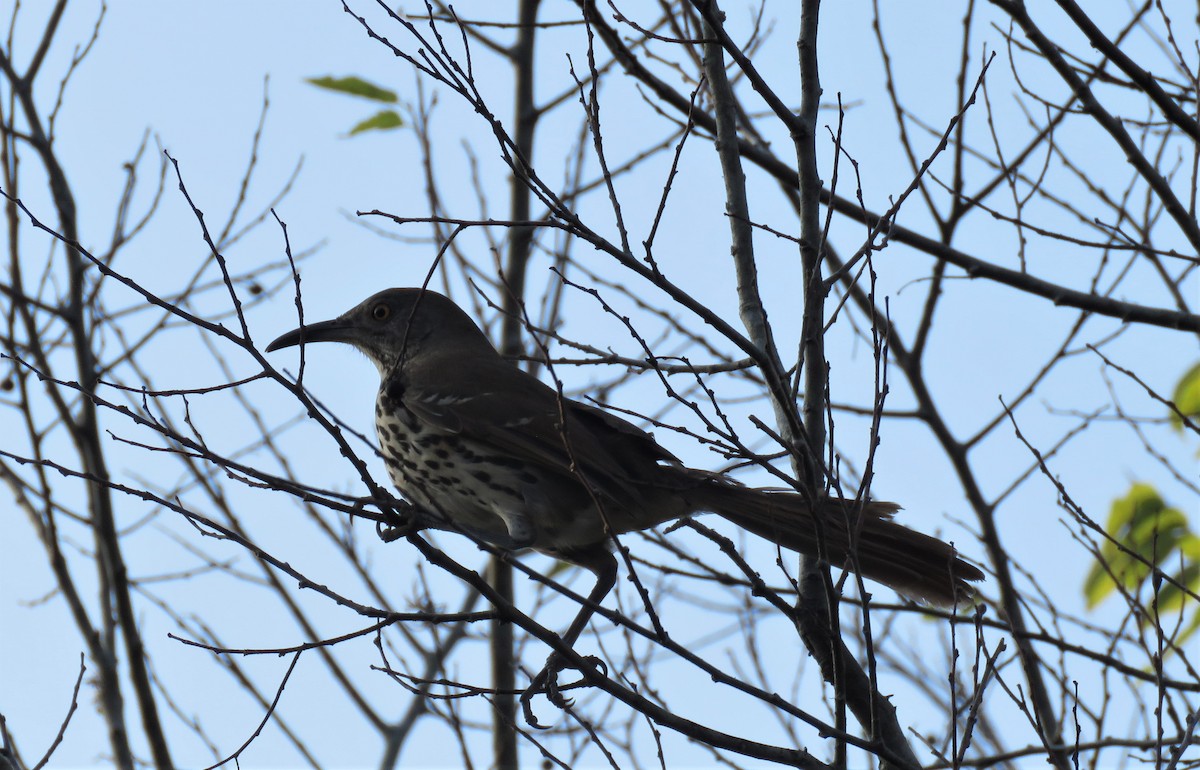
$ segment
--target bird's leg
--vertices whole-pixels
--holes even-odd
[[[595,611],[595,607],[605,598],[615,585],[618,568],[616,559],[606,549],[589,555],[587,559],[570,559],[575,563],[584,566],[596,574],[596,581],[582,607],[561,638],[567,646],[572,647],[587,625]],[[566,665],[566,660],[555,650],[550,654],[544,667],[533,679],[530,685],[520,697],[523,713],[527,723],[536,728],[546,728],[538,722],[531,708],[531,700],[539,691],[544,691],[551,703],[562,708],[570,702],[561,694],[557,681],[557,675]],[[600,660],[589,656],[588,660],[603,666]]]
[[[385,518],[383,522],[377,522],[377,532],[382,541],[389,543],[416,532],[420,531],[428,526],[427,517],[423,510],[409,502],[392,498],[386,500],[370,499],[381,511]],[[363,501],[356,502],[356,507],[363,507]]]

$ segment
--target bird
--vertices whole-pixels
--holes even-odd
[[[984,573],[958,556],[955,547],[893,521],[898,505],[880,501],[860,502],[746,486],[724,474],[688,467],[640,427],[597,406],[571,399],[503,357],[472,318],[448,297],[426,288],[393,288],[379,292],[333,320],[304,325],[271,341],[266,351],[321,342],[341,342],[359,349],[377,368],[381,379],[375,406],[375,423],[381,454],[392,482],[409,502],[440,517],[453,528],[507,551],[533,550],[592,571],[597,578],[586,603],[561,638],[572,646],[615,582],[619,567],[612,551],[615,536],[708,512],[780,546],[855,571],[916,601],[944,607],[970,601]]]

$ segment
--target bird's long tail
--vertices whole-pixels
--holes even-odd
[[[850,500],[824,498],[815,517],[802,496],[791,492],[778,492],[735,486],[721,479],[711,479],[686,493],[697,510],[711,511],[753,533],[786,548],[821,559],[834,567],[852,569],[865,577],[882,583],[912,599],[942,606],[970,600],[975,591],[971,583],[985,578],[979,569],[958,557],[955,547],[933,537],[915,531],[890,520],[900,506],[884,502],[869,502],[861,506]]]

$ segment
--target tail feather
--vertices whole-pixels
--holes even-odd
[[[735,486],[721,480],[713,480],[697,489],[694,501],[698,510],[711,511],[747,530],[788,549],[819,558],[834,567],[850,569],[890,587],[909,598],[944,607],[968,600],[976,593],[972,582],[984,579],[984,573],[959,557],[953,546],[890,520],[900,506],[884,502],[868,502],[860,506],[851,500],[828,498],[822,501],[815,517],[801,495],[788,492],[775,492]]]

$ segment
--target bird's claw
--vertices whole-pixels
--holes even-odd
[[[419,530],[417,525],[415,519],[408,519],[393,523],[379,524],[377,528],[378,535],[383,542],[390,543],[400,539]]]
[[[377,531],[382,541],[386,543],[390,543],[420,531],[426,528],[421,518],[419,509],[405,502],[400,503],[383,509],[387,521],[377,523]]]
[[[536,729],[549,729],[549,725],[544,725],[538,721],[536,714],[533,712],[531,702],[533,697],[544,688],[551,675],[546,667],[532,680],[530,685],[521,695],[519,699],[524,719],[528,725]]]
[[[529,725],[537,729],[548,729],[549,725],[541,724],[532,710],[531,699],[540,692],[554,705],[560,709],[567,709],[573,705],[574,700],[564,695],[564,691],[585,686],[584,678],[574,684],[560,685],[558,681],[558,673],[568,668],[578,668],[570,664],[557,653],[552,653],[544,667],[533,679],[530,685],[520,696],[520,701],[524,718]],[[608,668],[604,661],[597,656],[583,656],[584,663],[604,676],[608,676]]]

